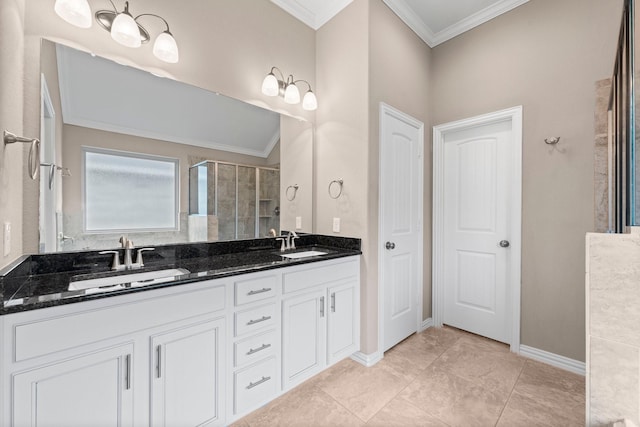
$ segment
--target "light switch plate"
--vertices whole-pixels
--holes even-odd
[[[3,245],[4,249],[3,254],[4,256],[8,256],[10,254],[11,250],[11,223],[9,222],[5,222],[3,228],[3,240],[4,244]]]
[[[333,232],[338,233],[340,232],[340,218],[334,217],[333,220]]]
[[[295,220],[295,224],[296,230],[301,230],[302,228],[302,218],[301,216],[297,216]]]

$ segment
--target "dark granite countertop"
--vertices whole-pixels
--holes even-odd
[[[201,243],[157,246],[151,251],[144,254],[145,266],[141,269],[113,272],[110,268],[113,255],[90,251],[31,255],[23,256],[11,265],[0,271],[0,293],[4,302],[0,309],[0,315],[96,299],[213,279],[361,254],[359,239],[307,234],[296,240],[297,249],[285,253],[315,250],[327,253],[323,255],[297,259],[281,257],[280,243],[271,238],[209,243]],[[155,282],[136,285],[126,278],[110,286],[94,287],[84,290],[69,290],[70,283],[99,278],[154,271],[167,269],[185,269],[185,274],[178,272]],[[123,250],[119,249],[121,260]]]

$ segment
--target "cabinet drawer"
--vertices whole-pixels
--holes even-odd
[[[323,284],[342,280],[355,277],[360,273],[357,260],[347,260],[349,261],[317,267],[311,267],[304,269],[283,274],[283,293],[289,293],[317,286]]]
[[[275,296],[277,284],[277,276],[276,274],[265,277],[259,277],[235,282],[235,302],[236,306],[266,299]]]
[[[234,410],[235,414],[244,413],[255,408],[269,400],[275,396],[277,389],[277,370],[275,356],[243,370],[236,372],[234,380],[234,389],[235,393],[234,400]]]
[[[276,334],[273,330],[266,333],[251,337],[236,343],[234,347],[235,360],[234,361],[236,367],[240,367],[267,357],[273,355],[277,344],[276,339]]]
[[[236,313],[235,316],[235,336],[239,336],[268,327],[273,326],[275,322],[276,308],[276,304],[272,303],[267,305]]]

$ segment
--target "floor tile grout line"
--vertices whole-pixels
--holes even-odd
[[[368,422],[364,420],[345,406],[333,396],[329,393],[323,390],[320,386],[314,385],[313,388],[315,388],[322,393],[327,396],[341,407],[346,410],[346,411],[357,419],[361,421],[365,424]]]
[[[525,363],[523,363],[517,378],[506,401],[498,417],[494,426],[497,426],[500,421],[501,418],[513,395],[515,391],[515,389],[525,368],[526,364],[526,360],[525,359]]]

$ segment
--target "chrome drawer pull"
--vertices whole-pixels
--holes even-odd
[[[272,290],[272,288],[262,288],[264,289],[256,290],[252,290],[247,293],[248,296],[250,296],[262,293],[268,292]]]
[[[260,319],[255,320],[251,320],[246,324],[248,325],[252,325],[272,319],[271,318],[271,316],[264,316]]]
[[[245,354],[247,355],[251,355],[255,353],[259,352],[272,346],[270,345],[272,344],[263,344],[262,346],[256,349],[251,349]]]
[[[270,380],[272,378],[270,377],[264,377],[263,375],[262,379],[254,383],[252,383],[250,382],[246,389],[251,389],[257,386]]]
[[[131,387],[131,367],[132,369],[131,360],[131,356],[132,355],[128,354],[125,357],[125,367],[126,371],[125,384],[125,389],[130,391]]]

